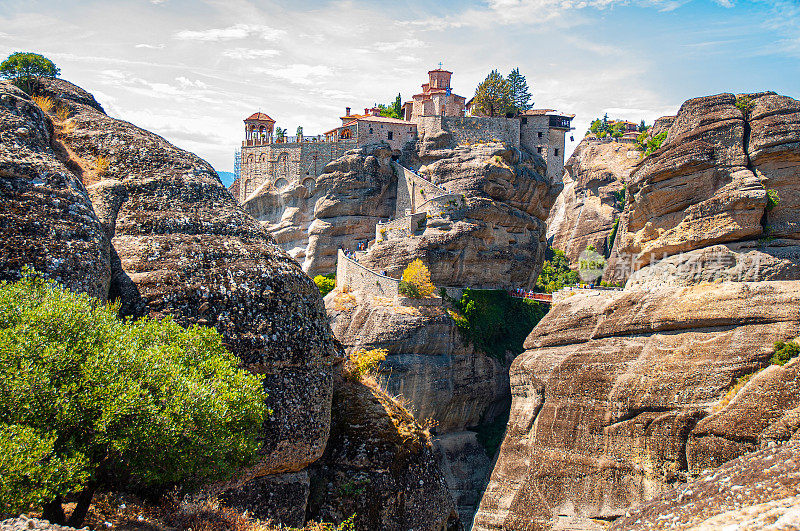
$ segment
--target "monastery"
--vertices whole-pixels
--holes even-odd
[[[383,117],[377,107],[365,108],[363,114],[353,114],[350,107],[346,107],[340,126],[317,136],[293,136],[275,135],[275,121],[265,113],[256,112],[244,120],[245,134],[241,149],[240,175],[231,187],[231,191],[240,203],[247,201],[253,194],[267,186],[279,192],[292,183],[301,183],[313,193],[317,177],[323,173],[327,164],[352,149],[368,144],[383,141],[396,150],[401,150],[405,144],[416,141],[421,135],[448,131],[458,144],[503,141],[515,147],[538,153],[547,161],[549,179],[560,179],[563,173],[565,133],[571,129],[572,115],[561,114],[552,109],[532,109],[510,118],[500,117],[467,116],[467,98],[453,93],[451,86],[452,72],[439,68],[428,72],[429,82],[422,84],[422,91],[403,105],[403,119]]]

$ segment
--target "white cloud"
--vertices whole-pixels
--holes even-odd
[[[288,66],[264,68],[253,68],[255,72],[265,74],[289,81],[296,84],[307,85],[313,84],[317,78],[331,76],[333,73],[332,69],[323,65],[292,64]]]
[[[160,44],[156,45],[147,44],[141,43],[143,44],[139,44],[135,45],[135,48],[146,49],[152,49],[159,50],[164,48],[165,46],[164,44]]]
[[[730,8],[735,7],[735,4],[733,0],[714,0],[715,2],[721,6],[726,8]]]
[[[210,86],[203,82],[198,80],[192,81],[185,77],[180,76],[175,79],[182,87],[191,87],[205,89]]]
[[[179,40],[186,40],[209,41],[213,42],[243,39],[255,36],[270,41],[275,41],[286,35],[286,31],[263,25],[240,24],[235,25],[224,28],[213,28],[199,31],[191,30],[185,30],[177,32],[174,37]]]
[[[392,52],[401,50],[421,48],[428,45],[424,42],[415,38],[410,38],[399,41],[391,42],[375,42],[372,49],[382,52]]]
[[[239,47],[239,48],[226,49],[221,55],[234,59],[245,59],[268,58],[274,57],[280,55],[281,51],[273,49],[255,49]]]

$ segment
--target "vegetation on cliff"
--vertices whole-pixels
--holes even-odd
[[[0,77],[10,79],[14,85],[29,94],[35,93],[38,89],[42,78],[52,78],[57,77],[60,73],[60,69],[49,59],[39,54],[28,52],[17,52],[12,54],[0,64]]]
[[[565,286],[578,283],[578,273],[570,268],[570,263],[564,252],[559,250],[548,247],[544,264],[536,283],[536,288],[547,293],[552,293],[561,289]]]
[[[414,259],[406,268],[403,272],[400,284],[398,289],[400,293],[412,298],[421,298],[430,297],[437,290],[432,283],[429,269],[423,263],[420,259]]]
[[[498,360],[504,361],[509,352],[515,356],[523,352],[523,341],[547,311],[544,306],[532,301],[511,297],[505,290],[483,290],[465,289],[459,300],[448,298],[454,309],[449,312],[465,339],[471,342],[477,349]]]
[[[498,70],[492,70],[487,76],[485,80],[478,85],[472,101],[472,114],[478,116],[513,116],[532,107],[531,96],[525,77],[519,73],[519,69],[515,67],[506,79]]]
[[[170,319],[127,322],[117,319],[117,308],[106,306],[84,294],[76,294],[31,273],[17,283],[0,283],[0,501],[1,513],[20,513],[33,505],[42,506],[44,518],[60,524],[66,520],[61,503],[64,496],[75,493],[78,503],[68,522],[80,526],[97,487],[128,484],[158,487],[185,481],[197,482],[221,478],[255,459],[260,429],[269,412],[259,377],[237,368],[239,361],[222,345],[221,336],[214,330],[196,325],[186,330]]]
[[[313,278],[314,281],[320,291],[322,297],[326,296],[331,291],[335,288],[336,283],[335,278],[335,273],[324,275],[318,275]]]

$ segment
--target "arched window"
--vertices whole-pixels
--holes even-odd
[[[302,185],[307,189],[309,193],[313,193],[315,189],[315,180],[312,178],[307,178],[303,180]]]
[[[263,153],[260,155],[259,162],[263,162],[262,163],[267,161],[267,157],[265,153]]]
[[[285,152],[280,154],[277,160],[276,171],[278,176],[285,178],[287,178],[289,173],[288,157],[288,153]]]
[[[251,179],[247,179],[245,185],[245,195],[249,195],[252,192],[253,188],[253,180]]]
[[[247,161],[249,163],[253,163],[254,161],[254,154],[253,156],[252,154],[248,156]]]
[[[340,134],[340,138],[343,139],[348,139],[352,138],[352,134],[351,130],[347,129],[343,129]]]

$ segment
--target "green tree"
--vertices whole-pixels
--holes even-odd
[[[556,249],[548,248],[545,261],[541,272],[536,283],[536,288],[547,293],[552,293],[561,289],[565,286],[577,284],[579,279],[577,271],[573,271],[570,267],[570,263],[564,252]]]
[[[508,81],[496,70],[492,70],[485,80],[478,85],[473,99],[472,110],[473,115],[494,117],[495,116],[504,116],[514,113],[514,104],[511,93],[511,87]]]
[[[275,131],[275,136],[277,141],[283,141],[285,138],[287,133],[287,129],[285,128],[281,129],[280,127],[277,127]]]
[[[638,130],[640,133],[643,132],[647,131],[648,127],[645,123],[645,121],[646,120],[642,119],[639,125]]]
[[[515,109],[517,113],[533,108],[533,103],[530,101],[532,97],[527,84],[525,76],[521,75],[518,68],[514,68],[510,73],[507,80],[510,86],[511,98]]]
[[[16,513],[32,503],[43,507],[43,517],[55,523],[66,522],[61,498],[74,492],[78,502],[67,523],[76,527],[82,523],[96,488],[127,483],[155,487],[187,481],[191,483],[222,478],[255,459],[261,427],[268,413],[260,378],[238,367],[238,359],[224,348],[220,335],[211,328],[196,326],[186,329],[169,319],[158,321],[146,318],[130,323],[116,318],[116,307],[108,307],[84,294],[76,294],[30,273],[17,283],[0,283],[0,434],[0,503],[0,513]]]
[[[50,60],[42,55],[30,52],[17,52],[12,54],[4,61],[0,65],[0,77],[10,79],[18,87],[29,94],[33,94],[38,90],[42,78],[52,78],[57,77],[60,73],[60,69]]]
[[[377,106],[380,111],[380,115],[382,116],[399,119],[403,119],[402,104],[402,98],[399,92],[394,101],[387,105],[381,104]]]
[[[301,137],[303,134],[303,128],[302,126],[298,126],[296,132],[297,137]]]

